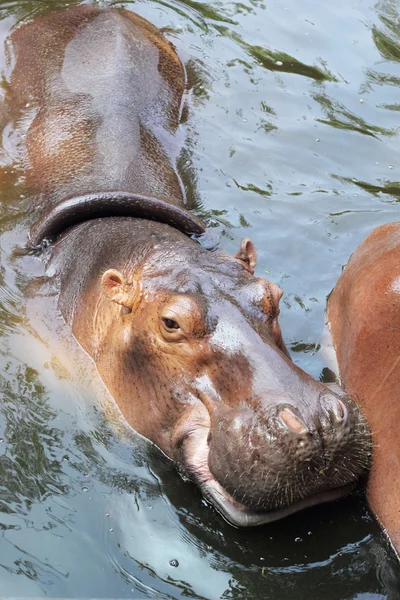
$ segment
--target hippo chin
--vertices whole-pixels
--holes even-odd
[[[182,475],[198,483],[204,495],[229,522],[240,527],[261,524],[345,494],[365,472],[369,462],[370,438],[366,423],[349,397],[316,381],[292,363],[283,342],[278,319],[281,290],[271,282],[254,276],[256,257],[252,243],[245,239],[235,257],[210,253],[188,236],[204,232],[204,224],[185,209],[181,182],[174,163],[181,149],[177,133],[185,85],[184,70],[172,46],[146,21],[126,11],[82,5],[37,19],[14,32],[10,41],[14,63],[8,93],[8,109],[21,140],[21,160],[25,161],[27,184],[36,203],[30,241],[47,265],[47,274],[59,288],[59,309],[82,347],[94,360],[100,375],[130,425],[153,442],[175,462]]]

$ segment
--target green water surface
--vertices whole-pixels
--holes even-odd
[[[157,449],[124,428],[117,415],[111,418],[94,391],[94,377],[83,364],[81,374],[72,373],[67,358],[56,352],[50,343],[51,331],[63,328],[60,317],[50,311],[44,328],[36,318],[35,293],[28,284],[41,275],[41,265],[31,257],[21,260],[13,250],[25,240],[30,219],[30,206],[16,154],[12,127],[5,127],[0,158],[1,197],[0,221],[0,597],[137,598],[185,598],[271,600],[400,599],[400,566],[359,493],[336,503],[301,513],[284,521],[252,531],[234,530],[217,515],[192,484],[184,482]],[[326,299],[350,253],[374,226],[399,219],[400,173],[400,2],[393,0],[258,0],[199,2],[192,0],[139,0],[135,2],[103,2],[132,9],[164,30],[187,65],[191,93],[185,150],[179,162],[190,205],[221,238],[221,251],[235,253],[243,237],[251,237],[258,250],[257,276],[267,276],[284,289],[281,318],[284,337],[295,361],[318,379],[328,364],[321,349]],[[0,1],[1,90],[5,93],[9,74],[6,59],[8,34],[15,26],[52,10],[74,4],[63,0]]]

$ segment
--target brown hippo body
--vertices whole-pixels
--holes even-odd
[[[284,345],[278,321],[280,289],[270,281],[254,277],[255,250],[246,239],[236,257],[212,254],[186,234],[203,232],[204,225],[185,210],[181,183],[175,165],[181,146],[178,128],[185,82],[183,68],[171,45],[149,23],[123,10],[100,10],[86,5],[59,12],[23,26],[10,37],[15,60],[8,97],[21,139],[21,152],[39,220],[30,233],[34,246],[49,238],[50,246],[42,245],[41,256],[46,262],[48,275],[59,287],[59,308],[81,346],[93,357],[101,376],[129,423],[161,448],[176,463],[181,472],[199,484],[203,493],[232,524],[253,525],[277,519],[308,506],[342,496],[366,470],[368,464],[369,434],[364,421],[350,399],[318,383],[291,362]]]
[[[44,194],[47,202],[55,204],[67,198],[96,192],[131,191],[182,205],[183,199],[182,186],[174,164],[182,145],[177,134],[185,85],[185,74],[181,62],[171,46],[150,23],[128,11],[102,10],[86,4],[75,9],[51,14],[17,30],[11,37],[15,63],[11,78],[11,101],[25,115],[18,125],[26,145],[26,165],[31,191]]]
[[[370,504],[389,536],[396,550],[400,553],[400,313],[400,222],[377,227],[355,251],[330,297],[328,305],[328,315],[336,351],[341,378],[347,392],[355,398],[371,427],[373,439],[373,457],[367,492]]]

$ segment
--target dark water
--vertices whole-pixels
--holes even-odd
[[[14,257],[13,248],[24,241],[30,220],[29,199],[25,197],[23,175],[16,160],[12,128],[5,126],[0,161],[0,183],[3,190],[0,207],[0,534],[0,596],[39,597],[287,599],[400,599],[400,566],[360,494],[254,531],[237,531],[225,523],[202,499],[195,487],[182,481],[161,453],[128,429],[98,383],[89,361],[80,356],[78,374],[71,358],[78,352],[50,304],[44,321],[29,282],[41,273],[40,262]],[[266,273],[285,290],[281,322],[287,344],[300,365],[318,378],[327,364],[321,346],[326,298],[353,248],[374,226],[398,219],[400,191],[400,1],[339,0],[255,0],[208,2],[160,0],[123,3],[165,30],[187,64],[192,90],[186,149],[181,164],[191,207],[204,217],[221,237],[222,251],[235,252],[243,236],[250,236],[258,247],[258,276]],[[2,47],[12,27],[41,13],[71,4],[62,0],[0,1],[2,91],[6,89],[8,73]]]

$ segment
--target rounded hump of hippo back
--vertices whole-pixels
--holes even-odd
[[[25,159],[32,189],[45,195],[45,200],[53,205],[65,198],[96,192],[110,192],[120,190],[159,198],[174,204],[181,204],[183,200],[182,185],[176,169],[176,160],[182,146],[177,135],[185,86],[185,71],[173,47],[154,26],[144,19],[124,9],[101,9],[88,5],[81,5],[44,16],[16,30],[11,37],[15,62],[11,76],[13,111],[21,124],[21,136],[26,145]]]

